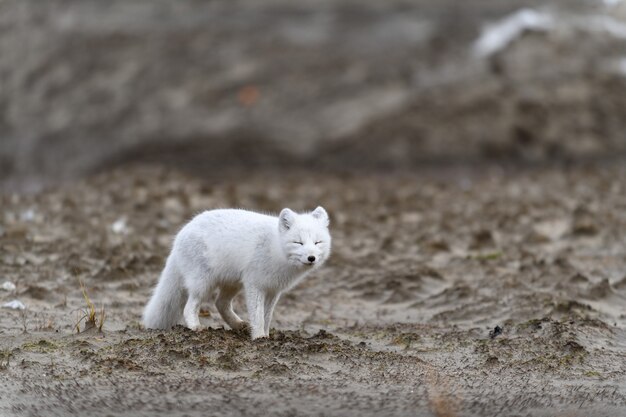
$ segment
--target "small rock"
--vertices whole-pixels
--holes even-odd
[[[585,352],[585,348],[575,341],[571,340],[564,345],[564,350],[570,353],[578,353]]]
[[[4,308],[16,310],[24,310],[27,308],[26,307],[21,301],[17,300],[13,300],[11,301],[6,303],[2,305],[2,308]]]
[[[566,219],[554,219],[537,223],[533,226],[533,230],[537,238],[536,240],[547,242],[552,241],[557,241],[564,237],[570,229],[571,225],[570,220]]]
[[[491,366],[499,364],[499,359],[495,356],[491,356],[486,360],[485,365]]]
[[[31,208],[30,208],[20,213],[20,219],[23,221],[31,221],[35,219],[35,211]]]
[[[500,326],[496,326],[494,329],[489,332],[489,336],[492,340],[493,339],[499,335],[502,334],[502,329]]]
[[[125,217],[121,217],[123,218],[120,218],[111,225],[111,229],[114,233],[119,234],[124,234],[128,232],[127,222]]]
[[[0,288],[1,289],[5,291],[9,291],[9,292],[17,290],[16,289],[16,285],[11,282],[7,281],[5,282],[4,282]]]

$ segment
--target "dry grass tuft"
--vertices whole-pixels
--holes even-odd
[[[11,351],[7,350],[1,350],[0,353],[0,370],[4,370],[8,368],[10,363],[10,359],[12,355]]]
[[[83,314],[78,320],[75,326],[77,333],[80,333],[80,325],[83,320],[85,321],[85,326],[83,332],[93,328],[97,328],[99,332],[103,332],[103,326],[105,319],[105,312],[104,305],[102,305],[99,317],[97,317],[97,313],[96,308],[94,304],[91,300],[87,293],[86,287],[79,277],[79,283],[82,291],[83,297],[87,305],[86,309],[80,310]]]

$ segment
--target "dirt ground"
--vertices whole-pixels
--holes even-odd
[[[605,416],[626,414],[626,256],[626,169],[615,165],[598,168],[507,170],[489,167],[477,173],[468,169],[390,174],[273,173],[198,178],[167,170],[144,167],[127,168],[33,195],[0,195],[0,285],[8,280],[18,287],[12,291],[0,291],[0,304],[17,299],[27,306],[26,311],[0,309],[0,416],[109,416],[113,415],[234,416],[238,415],[445,416]],[[297,210],[311,209],[321,203],[331,214],[334,251],[328,264],[283,298],[277,307],[270,339],[253,342],[225,328],[212,304],[205,305],[203,322],[211,328],[198,334],[181,327],[170,331],[145,331],[140,324],[140,314],[158,277],[174,233],[193,215],[206,209],[233,206],[277,212],[286,205]],[[104,326],[89,328],[81,317],[86,307],[79,280],[97,309],[97,323],[104,307]],[[242,299],[236,309],[244,314]]]

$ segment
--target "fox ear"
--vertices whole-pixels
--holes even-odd
[[[296,213],[292,211],[292,210],[288,208],[284,208],[279,215],[279,230],[284,232],[290,229],[295,219]]]
[[[323,222],[327,227],[329,223],[329,219],[328,215],[326,211],[323,207],[319,206],[310,214],[315,218],[318,219]]]

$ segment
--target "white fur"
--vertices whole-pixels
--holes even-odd
[[[269,327],[275,305],[281,294],[296,285],[305,275],[325,262],[330,255],[331,239],[328,229],[329,220],[326,212],[321,206],[310,213],[298,214],[286,208],[277,217],[236,209],[224,209],[207,211],[195,217],[176,236],[173,247],[152,297],[144,310],[143,321],[146,328],[166,329],[181,322],[194,331],[200,329],[199,312],[200,305],[216,289],[220,289],[215,305],[225,321],[232,329],[242,329],[246,325],[232,309],[232,299],[243,289],[245,295],[250,323],[251,335],[253,339],[269,335]]]

